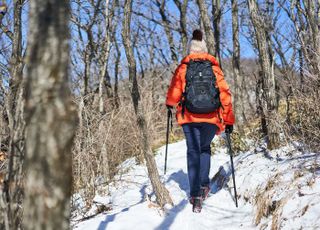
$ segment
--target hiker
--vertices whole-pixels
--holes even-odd
[[[202,205],[202,201],[207,198],[210,188],[210,181],[209,177],[211,153],[210,144],[215,135],[224,131],[231,134],[233,130],[234,118],[231,101],[231,94],[228,85],[224,79],[223,73],[217,60],[213,56],[208,53],[205,41],[203,39],[203,35],[201,30],[194,30],[190,44],[189,55],[185,57],[177,68],[172,79],[167,93],[166,104],[169,113],[174,106],[176,109],[176,117],[178,124],[182,126],[186,140],[187,146],[187,160],[188,176],[190,188],[190,201],[193,212],[201,212]]]

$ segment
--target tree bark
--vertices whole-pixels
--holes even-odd
[[[276,85],[274,71],[274,63],[273,56],[271,48],[271,43],[269,35],[270,31],[270,19],[264,18],[260,15],[262,15],[258,8],[257,2],[254,0],[247,0],[249,8],[250,14],[251,19],[255,30],[256,41],[258,46],[259,54],[259,58],[262,71],[262,81],[263,99],[262,103],[263,111],[267,116],[267,140],[269,149],[273,149],[278,147],[280,143],[279,134],[280,133],[279,126],[277,119],[277,111],[278,107],[276,91]]]
[[[320,17],[319,19],[320,13],[320,9],[319,0],[317,4],[315,1],[307,0],[302,1],[304,2],[306,16],[307,22],[308,20],[309,31],[311,38],[312,50],[309,51],[311,58],[311,64],[313,67],[313,73],[318,75],[320,81],[320,35],[319,31],[320,27],[319,28],[320,21]]]
[[[315,1],[306,0],[300,1],[294,0],[290,2],[290,9],[286,8],[284,3],[280,4],[292,21],[294,25],[296,32],[297,37],[300,43],[301,52],[303,53],[303,57],[305,62],[305,66],[308,67],[310,73],[316,75],[320,80],[320,36],[319,29],[320,19],[319,15],[320,9],[320,5],[319,0],[317,2]]]
[[[188,47],[187,27],[187,8],[189,0],[182,0],[182,3],[181,0],[174,0],[174,2],[178,8],[180,13],[180,25],[181,33],[180,31],[182,50],[182,54],[184,58],[187,55]]]
[[[72,183],[71,156],[71,148],[75,131],[76,121],[75,107],[71,101],[68,85],[69,51],[69,1],[41,0],[34,0],[30,2],[28,47],[27,62],[26,107],[26,116],[27,127],[26,144],[27,148],[26,161],[25,199],[24,206],[24,228],[33,230],[48,229],[69,229],[71,187]]]
[[[304,92],[304,73],[303,66],[304,68],[303,54],[301,49],[300,48],[298,52],[299,56],[299,65],[300,81],[300,88],[301,92]]]
[[[165,13],[165,6],[166,0],[161,0],[161,3],[160,0],[156,0],[157,5],[159,9],[159,10],[164,26],[165,33],[167,37],[170,48],[171,58],[175,66],[178,65],[178,57],[175,46],[172,32],[170,30],[170,22]]]
[[[89,82],[90,72],[91,60],[89,52],[90,49],[88,45],[87,45],[85,50],[84,59],[84,76],[84,80],[82,88],[82,96],[85,97],[88,93]]]
[[[162,183],[161,183],[155,160],[152,154],[148,132],[147,125],[145,119],[143,108],[140,102],[140,96],[137,79],[136,72],[136,63],[130,37],[131,32],[130,28],[131,24],[132,6],[132,0],[125,0],[124,10],[125,14],[122,26],[122,37],[126,55],[128,61],[129,67],[129,79],[131,83],[131,95],[134,108],[136,116],[137,122],[138,127],[141,134],[141,141],[143,148],[143,154],[146,161],[147,168],[149,177],[154,190],[156,195],[158,204],[162,207],[166,204],[173,204],[168,191]]]
[[[238,0],[232,0],[232,27],[233,53],[232,62],[233,66],[234,82],[235,82],[234,86],[235,90],[234,99],[235,111],[237,115],[240,119],[239,120],[243,122],[246,121],[245,111],[244,106],[244,95],[243,91],[244,75],[241,74],[240,65],[240,51],[239,30],[239,26],[238,5]]]
[[[200,11],[201,21],[203,22],[205,35],[206,35],[206,40],[208,51],[211,55],[215,55],[216,51],[215,50],[215,43],[213,29],[212,31],[210,20],[208,13],[208,8],[204,0],[197,0],[197,3]]]
[[[8,116],[10,132],[13,133],[15,124],[14,113],[15,115],[16,102],[18,101],[19,89],[21,85],[22,81],[22,72],[23,68],[22,55],[22,34],[21,21],[22,7],[24,0],[20,0],[15,2],[14,9],[14,30],[12,40],[12,53],[10,63],[10,72],[11,76],[10,83],[10,93],[7,98],[7,116]]]
[[[24,94],[22,77],[23,71],[22,26],[22,8],[25,0],[19,0],[14,2],[14,23],[12,36],[9,37],[12,39],[12,51],[10,61],[10,73],[11,77],[9,85],[10,89],[8,94],[6,96],[6,110],[8,118],[10,135],[9,146],[9,154],[8,173],[5,181],[3,190],[5,194],[6,203],[6,220],[7,218],[6,228],[17,228],[21,227],[22,208],[18,204],[22,202],[23,196],[22,186],[23,182],[22,177],[23,176],[22,169],[25,149],[24,134],[24,111],[23,107],[24,101],[23,94]]]
[[[105,85],[107,90],[108,92],[110,87],[112,89],[110,77],[108,73],[108,66],[110,50],[111,38],[114,28],[111,23],[113,19],[115,8],[117,5],[117,1],[113,1],[111,12],[109,12],[109,0],[105,0],[105,25],[106,23],[105,32],[105,37],[103,43],[104,56],[103,57],[103,62],[100,75],[99,78],[99,111],[102,116],[105,112],[105,99],[103,91],[104,87]],[[107,93],[108,95],[113,94],[111,93]]]
[[[220,64],[221,65],[220,60],[221,62],[221,52],[220,47],[221,35],[220,31],[221,13],[221,4],[220,0],[212,0],[212,7],[213,23],[215,43],[215,51],[214,56],[216,57]]]
[[[114,95],[113,93],[114,99],[114,105],[117,110],[119,107],[120,102],[119,101],[118,85],[119,79],[119,67],[120,63],[121,55],[120,49],[116,39],[116,31],[114,31],[113,34],[113,41],[115,46],[116,52],[114,72],[115,79],[114,86]]]

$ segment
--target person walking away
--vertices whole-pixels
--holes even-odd
[[[170,110],[174,107],[176,108],[176,117],[178,124],[182,126],[186,140],[187,148],[187,165],[190,190],[190,196],[189,200],[192,205],[193,212],[201,212],[202,207],[202,203],[207,197],[210,190],[209,186],[210,182],[209,178],[211,153],[210,144],[215,135],[224,131],[227,133],[232,133],[235,120],[231,100],[231,93],[228,85],[224,79],[223,73],[216,58],[208,53],[205,41],[203,39],[203,35],[201,30],[194,30],[190,44],[189,55],[184,58],[176,69],[169,88],[167,92],[166,103],[167,108]]]

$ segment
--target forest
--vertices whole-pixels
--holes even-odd
[[[84,219],[97,194],[112,195],[112,186],[119,181],[124,172],[120,166],[129,159],[135,159],[138,165],[146,165],[147,175],[155,198],[153,202],[162,209],[168,204],[175,205],[155,159],[157,149],[165,145],[167,124],[166,93],[175,70],[183,58],[188,55],[192,31],[200,28],[203,32],[209,53],[217,59],[231,89],[233,108],[236,120],[232,140],[234,152],[237,157],[252,148],[263,148],[266,154],[292,144],[302,157],[314,152],[314,157],[307,158],[309,170],[315,180],[319,180],[320,126],[320,0],[100,0],[0,0],[0,7],[0,223],[0,229],[70,229],[71,211],[77,209],[73,197],[80,194],[85,204],[79,211]],[[168,140],[173,143],[184,139],[182,130],[173,118],[173,126]],[[111,205],[102,207],[99,213],[108,211]],[[305,170],[302,168],[294,168],[294,173]],[[211,145],[213,153],[218,146]]]

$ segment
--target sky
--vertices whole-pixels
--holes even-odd
[[[225,47],[232,51],[232,34],[231,13],[229,0],[227,4],[223,5],[223,11],[222,15],[223,19],[221,27],[221,30],[224,35],[222,49],[225,51]],[[163,28],[159,25],[155,25],[140,17],[134,16],[132,17],[136,19],[139,18],[144,25],[150,28],[155,26],[157,35],[159,42],[158,46],[164,50],[168,60],[170,61],[170,57],[169,46]],[[256,58],[257,56],[252,46],[244,35],[246,27],[244,27],[240,32],[241,58]],[[195,22],[199,21],[200,16],[192,14],[190,10],[196,7],[194,2],[190,0],[188,14],[188,35],[191,36],[192,31],[196,26]],[[75,41],[80,39],[76,36],[80,35],[75,31],[72,22],[71,25],[71,33],[72,37],[71,42],[71,48],[72,54],[84,49],[84,47],[77,47]],[[167,4],[167,9],[170,15],[169,18],[172,19],[173,17],[177,19],[179,18],[179,12],[172,0],[170,0],[166,2]],[[27,3],[23,10],[23,34],[24,46],[26,45],[28,12]],[[8,25],[8,20],[13,16],[13,0],[8,0],[7,3],[9,7],[9,11],[7,16],[3,22]],[[281,32],[285,33],[289,33],[290,27],[286,26],[286,16],[281,13],[279,22],[285,24],[281,28]],[[10,49],[10,42],[6,35],[2,34],[3,39],[0,40],[0,47],[6,47],[6,49]],[[147,9],[138,8],[135,5],[133,9],[139,11],[151,16],[155,17],[160,20],[159,14],[153,14]],[[148,61],[149,56],[148,55],[145,48],[141,48],[140,52],[144,55],[145,60]],[[121,51],[122,55],[122,65],[126,67],[126,60],[124,51],[122,47]],[[88,22],[88,18],[85,11],[82,11],[82,19],[84,24]],[[179,45],[180,39],[178,33],[174,32],[175,43]],[[78,66],[76,70],[78,71],[84,68],[83,63],[78,60]],[[8,64],[3,55],[0,54],[0,61],[6,65]],[[120,32],[118,32],[118,41],[121,46],[121,40],[122,40]],[[230,57],[228,52],[223,52],[223,58]],[[109,73],[113,73],[113,64],[111,61]],[[87,39],[85,33],[82,33],[85,44]],[[153,42],[151,39],[146,40],[149,45]],[[122,67],[124,77],[126,74],[126,70]],[[138,0],[134,3],[140,3],[142,0]],[[284,46],[288,45],[284,40],[283,42]],[[138,63],[138,71],[142,70],[141,69]],[[160,56],[159,51],[154,54]],[[150,2],[142,2],[146,4],[150,4]],[[133,28],[136,21],[133,20]],[[71,71],[75,75],[75,69]],[[113,54],[113,50],[111,50],[111,57]],[[288,57],[290,54],[290,49],[288,52]],[[209,6],[209,11],[210,13],[211,6]],[[179,59],[184,58],[180,55]],[[172,26],[178,26],[177,24]]]

